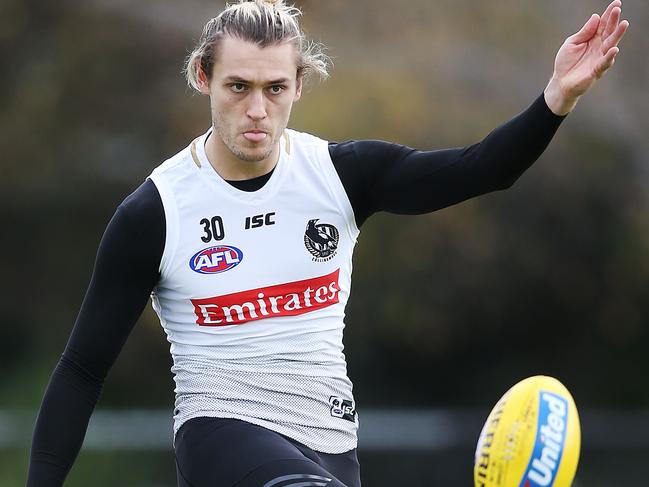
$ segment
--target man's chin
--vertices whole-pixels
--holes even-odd
[[[236,152],[233,151],[237,157],[243,161],[252,163],[256,162],[260,162],[270,157],[272,153],[272,149],[269,150],[267,147],[251,148],[242,148],[240,146]]]

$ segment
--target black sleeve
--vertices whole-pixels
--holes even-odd
[[[147,180],[119,206],[108,226],[100,244],[91,281],[67,345],[50,379],[39,413],[34,431],[27,484],[28,487],[53,487],[62,485],[78,453],[84,438],[89,419],[98,400],[105,378],[148,300],[149,296],[159,277],[159,265],[164,247],[165,233],[165,218],[161,200],[153,182]]]
[[[481,194],[510,187],[518,178],[544,151],[564,118],[556,115],[549,109],[542,94],[523,112],[495,129],[480,142],[468,147],[429,151],[420,151],[408,147],[381,141],[352,141],[329,145],[329,152],[354,210],[356,222],[359,227],[373,212],[384,211],[401,214],[420,214],[443,208]]]

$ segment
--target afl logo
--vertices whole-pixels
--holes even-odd
[[[215,274],[227,271],[238,265],[243,260],[243,254],[240,249],[230,246],[220,245],[204,249],[195,254],[189,261],[189,265],[192,270],[198,273],[205,274]]]
[[[307,224],[304,238],[304,242],[307,249],[313,256],[313,261],[323,262],[332,259],[336,254],[339,241],[339,233],[336,227],[330,224],[321,223],[317,225],[318,219],[311,219]]]

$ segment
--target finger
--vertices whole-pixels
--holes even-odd
[[[619,23],[614,33],[613,33],[603,42],[602,47],[602,54],[606,53],[613,47],[617,46],[624,35],[628,29],[629,25],[628,21],[625,20]]]
[[[601,22],[598,14],[593,14],[589,19],[579,31],[568,38],[568,41],[574,44],[578,44],[589,41],[597,31],[598,26]]]
[[[598,32],[600,34],[602,34],[604,30],[607,25],[609,18],[614,8],[618,7],[619,8],[622,4],[621,0],[615,0],[610,3],[602,15],[602,22],[599,27]]]
[[[599,79],[615,62],[615,58],[619,51],[619,47],[612,47],[600,61],[595,69],[596,75]]]
[[[621,14],[621,9],[618,7],[614,7],[610,15],[606,24],[606,28],[604,29],[603,36],[606,37],[612,34],[616,29],[619,23],[620,18]]]

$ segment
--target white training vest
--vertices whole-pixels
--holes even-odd
[[[327,141],[288,129],[280,141],[280,159],[268,182],[256,192],[242,192],[223,180],[210,165],[203,148],[209,132],[154,170],[150,177],[160,193],[166,217],[166,240],[160,267],[161,279],[152,294],[153,304],[171,345],[175,388],[174,434],[186,420],[201,416],[236,418],[271,429],[323,453],[341,453],[356,447],[357,416],[343,350],[344,309],[350,293],[353,248],[359,233],[350,202],[330,158]]]

